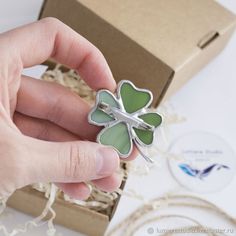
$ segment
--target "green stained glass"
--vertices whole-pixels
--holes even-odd
[[[151,95],[149,92],[134,88],[130,83],[124,83],[122,85],[121,84],[120,93],[124,107],[126,111],[126,112],[131,113],[135,112],[143,108],[149,103],[151,99]]]
[[[143,130],[135,128],[134,129],[134,130],[137,136],[142,142],[143,143],[147,145],[148,145],[152,144],[153,140],[153,131]]]
[[[162,120],[161,116],[156,113],[148,113],[141,115],[138,117],[147,123],[155,127],[159,126],[161,124]],[[134,128],[134,130],[137,136],[141,142],[147,145],[148,145],[152,144],[153,140],[153,131],[137,129],[138,128]]]
[[[104,112],[97,108],[91,113],[90,117],[92,121],[97,123],[100,124],[112,121],[116,120],[115,119]],[[100,91],[98,95],[98,100],[99,102],[103,102],[110,105],[110,106],[114,107],[119,108],[119,105],[115,99],[112,94],[111,94],[106,91]]]
[[[118,150],[119,153],[123,155],[126,155],[130,153],[132,147],[131,138],[129,134],[128,128],[126,124],[122,122],[120,123],[113,125],[115,126],[108,127],[101,131],[101,132],[99,135],[99,142],[105,145],[111,146]]]
[[[121,157],[125,158],[129,156],[132,151],[134,141],[135,145],[144,147],[149,146],[153,143],[154,133],[154,128],[158,127],[161,124],[162,120],[161,116],[154,112],[148,113],[145,109],[152,103],[152,95],[150,91],[143,89],[136,88],[131,82],[126,80],[119,82],[117,92],[117,97],[107,90],[102,90],[98,91],[96,99],[96,105],[90,113],[89,116],[89,122],[99,126],[106,126],[100,132],[97,137],[98,142],[104,145],[112,147],[116,150]],[[154,161],[142,153],[141,149],[138,150],[144,158],[150,162]],[[148,123],[151,127],[147,127]]]
[[[113,118],[107,114],[102,111],[98,109],[96,109],[91,115],[91,120],[94,121],[98,123],[102,123],[109,122],[114,120],[114,118]]]
[[[161,124],[162,120],[161,116],[159,114],[155,113],[146,113],[144,114],[138,116],[138,117],[147,123],[155,127],[159,126]]]

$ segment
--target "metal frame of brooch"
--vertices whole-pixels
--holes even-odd
[[[141,149],[143,147],[151,147],[155,136],[155,131],[162,122],[162,118],[157,112],[150,112],[147,110],[153,101],[153,96],[150,90],[137,88],[133,83],[127,80],[120,81],[115,95],[108,90],[103,89],[98,91],[96,97],[96,102],[88,116],[89,123],[99,126],[104,126],[104,127],[97,136],[97,142],[104,145],[112,147],[117,151],[121,158],[126,158],[131,154],[134,144],[140,153],[145,159],[147,161],[152,163],[153,161],[149,156],[145,155]]]

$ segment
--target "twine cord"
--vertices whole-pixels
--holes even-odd
[[[168,229],[166,233],[160,234],[164,236],[177,235],[181,232],[191,232],[191,231],[204,233],[206,235],[211,236],[228,235],[222,232],[215,233],[216,230],[205,225],[193,218],[179,214],[165,214],[147,219],[144,218],[153,213],[159,213],[161,210],[166,209],[170,210],[177,207],[194,208],[205,211],[210,212],[210,211],[220,216],[229,222],[232,226],[236,227],[236,219],[228,214],[220,208],[214,204],[204,199],[195,196],[189,195],[168,195],[156,198],[150,201],[146,204],[141,206],[134,212],[128,216],[120,223],[113,228],[106,236],[113,236],[117,235],[128,236],[133,236],[138,230],[151,223],[158,222],[163,219],[170,218],[188,219],[190,221],[195,224],[187,227]],[[187,203],[187,201],[191,201],[191,203]]]

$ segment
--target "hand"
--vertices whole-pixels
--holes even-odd
[[[119,167],[119,158],[116,152],[112,149],[93,142],[99,129],[87,123],[87,116],[90,109],[89,105],[79,97],[60,85],[38,80],[21,75],[23,68],[32,66],[43,62],[50,57],[78,71],[78,72],[91,88],[95,89],[106,88],[114,92],[116,85],[110,70],[103,56],[98,49],[81,36],[59,21],[53,18],[46,18],[39,21],[5,33],[0,35],[0,140],[0,196],[9,196],[18,188],[37,182],[55,182],[65,192],[75,198],[83,199],[89,197],[90,191],[85,182],[90,181],[103,190],[112,191],[120,185],[121,179],[116,172]]]

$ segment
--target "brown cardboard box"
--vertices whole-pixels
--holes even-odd
[[[53,222],[56,223],[89,236],[104,236],[106,230],[115,212],[120,199],[119,196],[111,208],[98,211],[74,204],[67,202],[61,197],[57,197],[56,200],[52,206],[56,213],[56,217]],[[19,189],[8,199],[7,204],[9,206],[27,214],[29,214],[36,217],[40,215],[45,207],[48,199],[44,196],[45,194],[34,189],[30,185],[21,189]],[[123,189],[126,183],[125,179],[122,183],[120,188]],[[126,168],[126,164],[122,164],[122,168]],[[49,215],[46,219],[47,219],[51,216]]]
[[[57,198],[53,206],[56,213],[56,217],[54,220],[54,222],[61,225],[89,236],[103,236],[116,209],[119,199],[116,202],[110,214],[103,212],[98,212],[94,210],[90,209],[74,204],[69,203],[65,201],[61,198]],[[9,206],[27,214],[32,215],[36,217],[40,215],[46,205],[47,200],[44,195],[44,193],[38,191],[29,186],[18,190],[8,199],[7,204]]]
[[[103,236],[106,229],[109,223],[109,216],[77,205],[65,202],[63,199],[57,199],[53,206],[56,213],[56,217],[54,222],[62,225],[73,230],[78,231],[87,235],[92,236]],[[22,189],[16,191],[10,198],[7,202],[8,206],[12,207],[22,212],[35,216],[39,216],[42,212],[46,204],[47,200],[44,196],[44,193],[35,190],[28,186]]]
[[[217,55],[224,46],[232,33],[236,22],[236,16],[212,0],[125,0],[66,0],[46,0],[41,12],[40,17],[52,16],[57,18],[66,23],[93,43],[102,51],[108,61],[116,80],[127,79],[132,81],[139,87],[144,87],[153,91],[154,97],[154,105],[158,105],[162,98],[167,98],[177,90],[190,78],[213,58]]]

